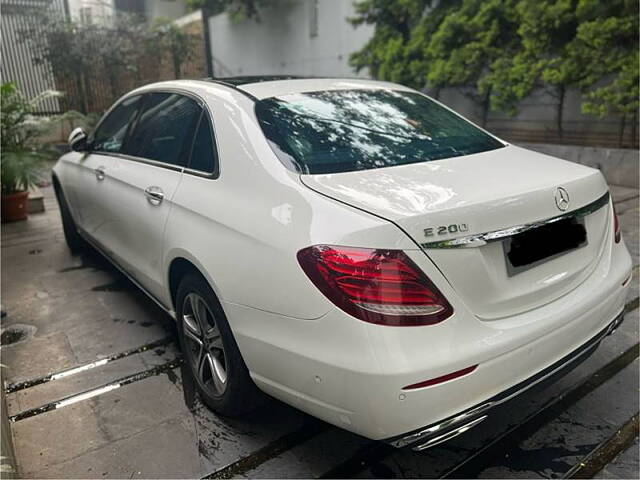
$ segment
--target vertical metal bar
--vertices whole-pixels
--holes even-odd
[[[211,15],[211,11],[206,7],[202,7],[202,13],[203,29],[205,44],[205,52],[207,71],[208,76],[212,78],[214,77],[213,56],[212,51],[210,31],[209,24],[209,18]]]

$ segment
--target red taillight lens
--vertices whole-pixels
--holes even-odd
[[[618,216],[615,210],[615,207],[612,206],[613,217],[614,221],[614,239],[615,243],[619,243],[621,240],[621,233],[619,221]]]
[[[298,252],[297,257],[302,268],[318,289],[336,305],[356,318],[372,323],[396,326],[413,326],[435,324],[445,319],[453,313],[452,307],[440,292],[417,266],[400,250],[385,250],[319,245],[306,248]]]

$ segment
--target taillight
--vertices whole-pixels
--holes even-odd
[[[619,221],[618,216],[615,210],[615,206],[612,206],[613,217],[614,221],[614,239],[615,243],[619,243],[621,240],[621,233]]]
[[[336,305],[358,319],[376,324],[396,326],[413,326],[435,324],[445,319],[453,313],[452,307],[440,292],[420,269],[400,250],[383,250],[323,245],[317,245],[300,250],[297,255],[298,261],[307,275],[317,288]]]

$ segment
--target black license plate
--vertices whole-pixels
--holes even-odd
[[[530,267],[537,263],[586,245],[587,241],[586,229],[582,220],[570,218],[543,225],[513,236],[508,241],[504,242],[505,253],[509,264],[517,270],[510,271],[510,275],[517,273],[524,267]]]

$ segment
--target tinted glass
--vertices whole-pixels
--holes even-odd
[[[345,172],[429,161],[481,152],[502,147],[503,144],[460,117],[418,93],[386,90],[338,90],[286,95],[262,100],[256,104],[256,113],[266,137],[283,163],[301,172],[311,174]]]
[[[194,142],[189,168],[200,171],[210,173],[214,171],[217,160],[217,155],[213,141],[212,132],[209,116],[205,113],[202,116]]]
[[[182,166],[186,165],[186,160],[196,124],[200,115],[201,108],[196,101],[183,95],[167,93],[151,93],[146,96],[144,103],[144,108],[130,137],[125,148],[125,153],[132,155],[165,163]]]
[[[130,97],[121,102],[119,105],[115,107],[98,127],[94,135],[92,150],[108,152],[120,152],[122,145],[129,124],[133,119],[139,110],[141,96]]]

